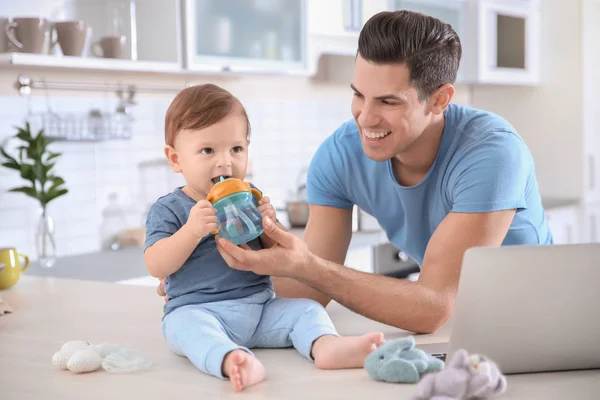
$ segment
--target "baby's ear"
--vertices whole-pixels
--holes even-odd
[[[178,173],[182,172],[179,157],[177,151],[175,150],[173,146],[167,145],[166,145],[164,149],[164,152],[167,159],[171,168],[174,172]]]

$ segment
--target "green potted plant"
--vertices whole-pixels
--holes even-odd
[[[18,139],[22,143],[16,148],[18,156],[11,156],[4,147],[0,147],[0,152],[5,159],[1,166],[18,171],[22,179],[26,180],[28,185],[10,189],[9,191],[23,193],[39,201],[41,208],[41,216],[36,235],[36,245],[40,266],[50,267],[55,263],[56,249],[54,234],[54,223],[47,211],[48,204],[55,199],[68,193],[68,189],[64,188],[65,181],[54,173],[54,167],[57,159],[62,154],[47,150],[51,142],[44,134],[43,128],[36,135],[32,135],[30,124],[27,122],[24,128],[17,127],[17,133],[10,139]]]

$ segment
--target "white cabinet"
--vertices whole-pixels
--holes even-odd
[[[555,244],[564,244],[577,243],[580,241],[579,220],[579,207],[576,205],[567,206],[552,208],[545,208],[545,214],[547,219],[552,233]]]
[[[360,0],[330,0],[326,1],[320,0],[308,0],[309,13],[308,24],[308,30],[310,34],[333,36],[356,36],[361,27],[362,21],[362,12],[363,2]]]
[[[600,242],[600,204],[588,204],[583,206],[581,214],[582,218],[582,241],[587,243],[588,242]]]
[[[514,0],[479,0],[468,2],[468,18],[469,22],[462,37],[465,43],[465,81],[474,83],[507,84],[537,84],[539,80],[541,27],[540,22],[540,10],[538,1]]]
[[[357,51],[359,34],[366,21],[375,14],[387,9],[387,0],[307,0],[308,8],[308,65],[307,74],[314,75],[317,71],[318,61],[322,55],[338,55],[354,57]]]
[[[461,83],[494,84],[511,84],[528,85],[537,84],[539,80],[539,66],[540,12],[538,1],[516,0],[390,0],[390,10],[406,9],[420,12],[437,18],[451,25],[460,37],[463,53],[457,81]]]
[[[184,43],[186,67],[191,70],[212,71],[295,73],[303,73],[306,69],[306,0],[256,0],[251,2],[244,0],[185,0],[184,24],[185,28]]]

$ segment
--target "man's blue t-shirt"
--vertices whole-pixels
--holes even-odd
[[[416,185],[409,187],[400,185],[394,175],[391,160],[377,162],[367,157],[363,150],[357,126],[354,120],[348,121],[322,143],[310,164],[307,181],[307,199],[309,203],[340,208],[351,208],[354,204],[377,219],[392,243],[422,265],[427,244],[438,225],[451,212],[462,213],[485,212],[509,209],[518,209],[502,245],[533,244],[551,244],[553,240],[544,212],[536,178],[533,158],[525,143],[508,122],[494,114],[464,106],[452,104],[445,111],[445,124],[437,157],[423,180]]]
[[[169,300],[164,307],[164,316],[177,308],[185,305],[198,304],[217,301],[237,299],[251,295],[273,287],[270,277],[256,274],[249,271],[242,271],[230,268],[217,250],[215,236],[211,233],[201,240],[186,262],[175,272],[166,278],[165,290]],[[149,211],[146,222],[146,231],[145,250],[158,241],[174,234],[186,223],[191,209],[197,202],[185,194],[181,188],[177,188],[172,192],[159,198],[152,206]],[[247,244],[254,249],[261,248],[259,240],[256,239]]]

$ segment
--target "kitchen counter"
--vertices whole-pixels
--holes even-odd
[[[408,399],[416,394],[416,385],[383,383],[372,380],[363,369],[328,371],[319,370],[292,349],[256,349],[256,354],[266,366],[267,376],[265,381],[240,393],[234,393],[229,382],[204,375],[187,360],[169,351],[160,331],[163,302],[152,288],[96,282],[26,276],[10,290],[0,291],[0,295],[13,309],[13,313],[0,316],[0,351],[2,366],[0,377],[1,396],[3,400],[127,399],[162,400],[166,398],[235,399]],[[65,341],[86,340],[96,344],[106,342],[134,348],[154,364],[151,369],[130,374],[112,374],[102,371],[79,375],[55,369],[51,363],[52,356]],[[506,400],[525,399],[597,399],[600,392],[600,370],[513,375],[508,377],[508,392],[499,398]],[[372,331],[383,331],[388,341],[411,333],[369,320],[348,310],[333,302],[327,309],[340,333],[344,335],[356,335]],[[450,330],[447,325],[434,335],[416,335],[417,344],[442,343],[448,340]]]
[[[51,268],[42,268],[37,262],[33,262],[24,275],[31,276],[66,278],[111,282],[125,281],[148,276],[143,259],[143,249],[139,247],[128,247],[116,251],[110,250],[63,257],[58,258],[55,265]],[[384,232],[360,232],[354,233],[350,246],[351,249],[367,246],[372,246],[382,243],[386,243],[387,239]],[[293,229],[289,231],[302,239],[304,229]]]
[[[548,197],[543,197],[542,202],[544,209],[552,209],[573,206],[577,206],[581,203],[579,200],[566,198]]]

